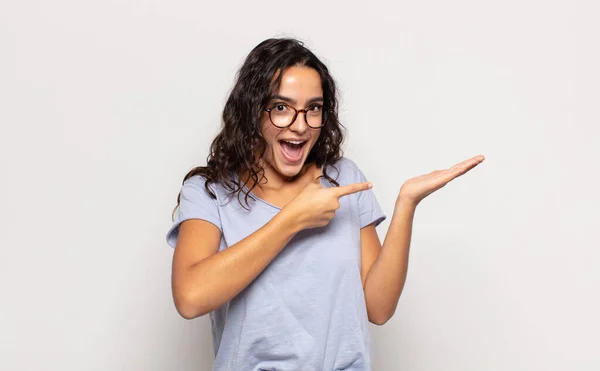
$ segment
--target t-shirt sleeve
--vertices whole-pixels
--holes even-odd
[[[360,228],[363,228],[371,224],[377,226],[387,218],[377,200],[375,195],[372,189],[369,190],[358,192],[358,203],[360,223]],[[356,175],[356,183],[368,181],[364,174],[352,161],[351,163]]]
[[[198,176],[194,176],[185,181],[181,188],[180,197],[180,202],[179,206],[175,212],[173,224],[169,230],[166,237],[167,242],[173,249],[176,245],[180,225],[183,221],[191,219],[199,219],[207,221],[215,225],[220,230],[222,230],[218,208],[218,201],[210,196],[205,187],[205,178]]]

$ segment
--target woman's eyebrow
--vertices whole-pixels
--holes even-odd
[[[297,101],[294,99],[280,95],[276,95],[272,96],[271,100],[281,100],[291,104],[297,104]],[[308,100],[307,104],[309,104],[317,102],[323,102],[325,98],[321,97],[314,97],[309,100]]]
[[[274,100],[281,100],[292,104],[296,104],[297,102],[297,101],[291,98],[280,95],[276,94],[278,95],[273,95],[271,99]]]

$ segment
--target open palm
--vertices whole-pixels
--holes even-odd
[[[450,168],[443,170],[439,170],[407,180],[402,186],[399,195],[399,199],[408,201],[416,205],[426,197],[441,188],[454,179],[464,174],[475,167],[485,159],[484,155],[479,155],[459,163]]]

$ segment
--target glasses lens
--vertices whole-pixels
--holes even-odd
[[[284,128],[290,125],[292,120],[295,115],[295,111],[290,107],[286,105],[280,104],[271,108],[270,113],[270,117],[272,122],[275,126]]]
[[[322,126],[323,122],[323,116],[322,112],[323,110],[322,106],[312,106],[314,107],[310,107],[306,113],[306,120],[308,125],[313,128],[319,128]]]

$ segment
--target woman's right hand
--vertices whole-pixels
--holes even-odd
[[[316,183],[311,183],[304,189],[270,221],[253,233],[243,239],[223,250],[219,251],[222,234],[219,228],[207,221],[195,219],[187,220],[181,224],[173,260],[172,273],[172,288],[176,308],[183,317],[189,319],[204,315],[220,307],[237,295],[252,282],[285,247],[295,233],[301,230],[327,225],[339,207],[339,197],[371,188],[370,183],[361,183],[331,188],[326,188]]]
[[[326,188],[321,185],[319,179],[309,184],[287,205],[281,210],[292,214],[295,221],[297,221],[301,230],[319,227],[326,226],[335,215],[336,211],[340,206],[339,199],[344,196],[370,189],[373,185],[369,182],[357,183],[336,187]]]

